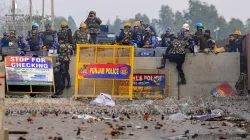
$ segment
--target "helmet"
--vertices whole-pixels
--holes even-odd
[[[144,30],[146,31],[151,31],[151,29],[149,27]]]
[[[67,27],[68,26],[67,22],[63,21],[65,22],[61,22],[61,27],[64,28],[62,27]]]
[[[140,27],[139,26],[135,26],[132,28],[136,29]]]
[[[90,10],[89,15],[92,14],[96,15],[96,12],[95,11],[91,11]]]
[[[45,24],[45,27],[50,27],[52,26],[48,23],[49,24]]]
[[[184,24],[182,28],[186,30],[189,30],[190,28],[189,24],[185,23],[187,24]]]
[[[39,24],[38,23],[34,23],[33,22],[32,27],[37,28],[39,28]]]
[[[83,21],[80,25],[81,28],[87,28],[87,26]]]
[[[131,27],[131,25],[130,21],[127,21],[124,25],[124,27]]]
[[[18,38],[23,38],[23,35],[18,35]]]
[[[4,36],[8,36],[8,32],[4,32],[3,34]]]
[[[205,48],[204,51],[205,54],[209,54],[210,50],[209,48]]]
[[[234,34],[237,35],[241,35],[241,31],[239,30],[235,30]]]
[[[171,32],[171,27],[167,27],[166,29],[165,27],[165,31],[167,31]]]
[[[203,24],[202,23],[198,23],[197,22],[196,27],[203,27]]]

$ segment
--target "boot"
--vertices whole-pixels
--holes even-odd
[[[67,83],[66,87],[67,89],[71,87],[70,77],[67,77]]]
[[[180,79],[182,80],[177,83],[179,85],[185,85],[186,83],[186,79],[184,77],[183,79]]]
[[[165,69],[166,59],[163,57],[161,60],[161,66],[159,67],[156,68],[158,69]]]

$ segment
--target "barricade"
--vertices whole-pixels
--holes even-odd
[[[1,54],[3,55],[14,56],[18,56],[19,55],[18,48],[14,47],[0,47],[1,49]]]
[[[103,45],[79,44],[77,44],[76,62],[75,83],[75,98],[84,97],[88,98],[91,97],[95,97],[101,93],[105,93],[110,94],[115,98],[127,98],[132,99],[133,78],[134,60],[134,47],[132,46]],[[120,82],[127,84],[125,85],[129,87],[126,91],[121,93],[119,90]]]
[[[34,94],[41,93],[46,93],[46,94],[55,92],[53,68],[52,58],[50,57],[38,57],[38,58],[30,56],[7,56],[5,58],[6,80],[6,85],[7,93],[18,93],[29,94],[36,93]]]
[[[133,97],[136,98],[160,98],[169,97],[170,95],[170,70],[165,71],[161,71],[156,69],[134,69],[133,93]]]

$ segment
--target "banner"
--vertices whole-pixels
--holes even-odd
[[[163,74],[134,74],[133,77],[134,82],[133,83],[133,92],[135,95],[136,96],[147,97],[145,96],[156,95],[154,96],[160,95],[164,95],[165,91],[164,92],[165,86],[165,75]],[[128,82],[126,81],[120,81],[119,86],[119,90],[120,94],[126,94],[128,91]]]
[[[41,57],[21,56],[7,56],[5,59],[6,79],[7,84],[10,85],[53,85],[53,69],[52,58],[50,57],[45,57],[41,58]]]
[[[131,69],[129,65],[123,64],[87,64],[82,64],[84,65],[80,66],[80,70],[78,71],[78,75],[83,77],[84,78],[101,78],[118,79],[129,79],[129,76],[131,72]]]

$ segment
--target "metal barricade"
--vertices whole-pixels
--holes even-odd
[[[77,44],[76,62],[75,83],[75,98],[84,97],[95,97],[101,93],[105,93],[110,94],[115,98],[127,98],[132,99],[133,78],[134,58],[134,47],[132,46],[103,45],[79,44]],[[123,82],[127,84],[128,88],[125,92],[121,93],[119,90],[119,83]]]
[[[0,47],[1,49],[1,53],[2,55],[15,56],[19,56],[18,48],[14,47]]]
[[[165,54],[167,47],[156,47],[155,50],[155,57],[162,57],[163,52]]]

